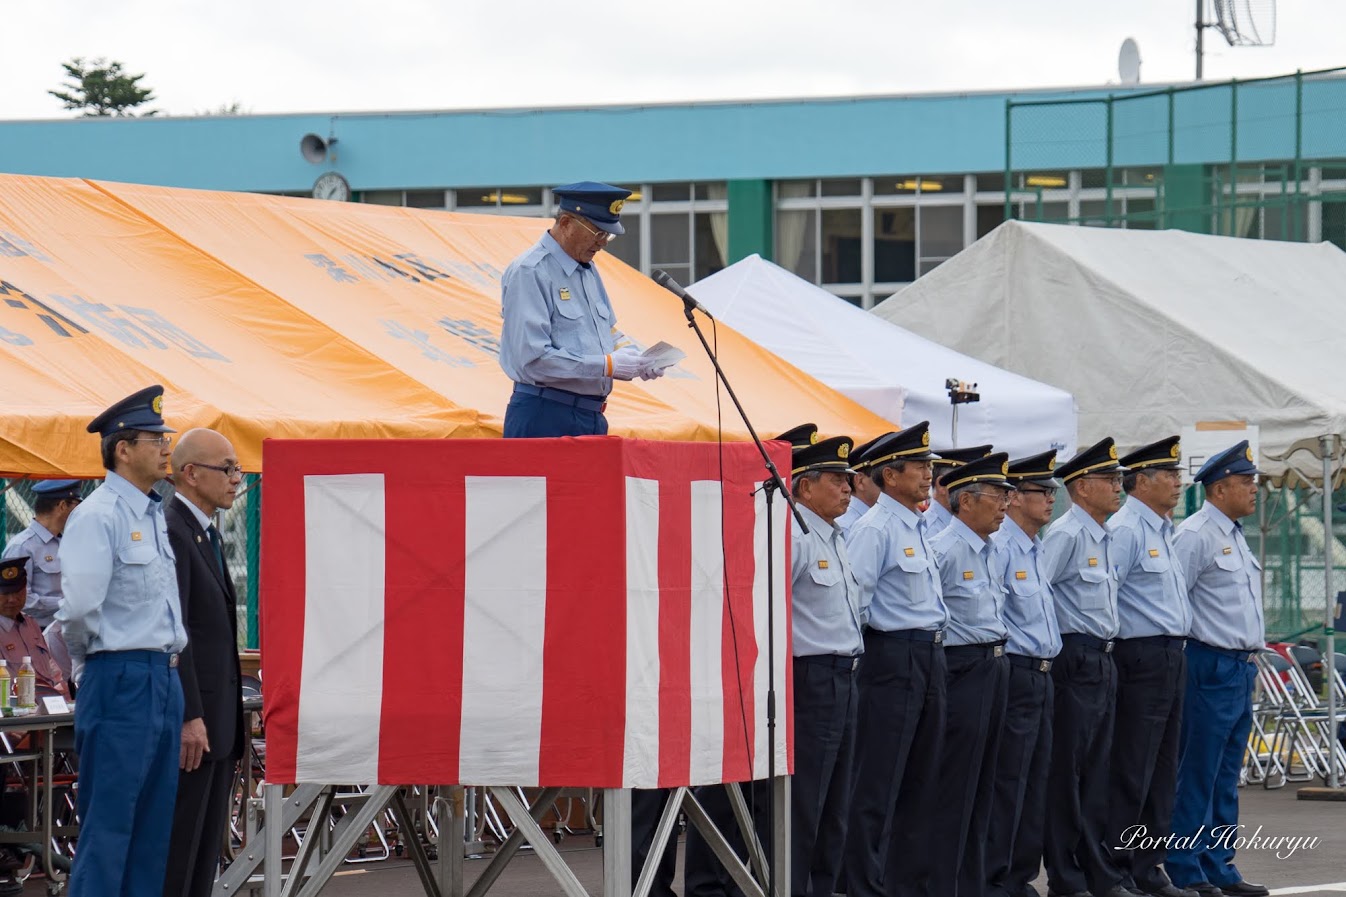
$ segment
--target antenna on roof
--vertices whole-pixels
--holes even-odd
[[[1220,32],[1229,46],[1249,46],[1262,47],[1274,45],[1276,33],[1276,0],[1197,0],[1196,16],[1196,80],[1201,80],[1203,73],[1203,41],[1205,28],[1214,28]],[[1210,20],[1206,12],[1208,3],[1213,10],[1214,21]]]
[[[1119,52],[1118,67],[1120,79],[1123,85],[1136,85],[1140,83],[1140,75],[1141,59],[1137,42],[1132,37],[1128,37],[1123,41]]]

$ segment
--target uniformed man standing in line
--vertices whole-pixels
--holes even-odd
[[[982,897],[986,890],[986,848],[1000,735],[1003,727],[1009,664],[1003,653],[1008,634],[1002,615],[1004,596],[1002,583],[991,575],[989,563],[992,548],[990,537],[1001,526],[1013,487],[1008,480],[1008,455],[996,452],[947,471],[939,480],[948,494],[953,517],[948,527],[930,541],[940,572],[942,594],[950,615],[943,647],[947,665],[947,718],[939,774],[939,790],[943,800],[931,823],[933,828],[931,893],[966,897]]]
[[[850,475],[851,497],[846,512],[834,522],[845,535],[856,522],[876,503],[880,490],[868,474],[868,465],[861,459],[881,436],[853,449],[851,454],[853,474]]]
[[[1196,897],[1196,893],[1174,887],[1163,870],[1165,848],[1126,849],[1123,833],[1140,824],[1152,839],[1170,833],[1178,760],[1178,748],[1186,675],[1184,644],[1192,620],[1183,572],[1174,555],[1172,514],[1182,495],[1179,436],[1172,436],[1140,448],[1121,459],[1127,501],[1108,523],[1113,537],[1112,558],[1118,577],[1119,636],[1114,649],[1117,678],[1116,726],[1111,757],[1110,812],[1111,886],[1120,885],[1159,897]]]
[[[1053,808],[1047,819],[1045,856],[1050,896],[1087,897],[1091,889],[1097,897],[1130,897],[1107,887],[1108,781],[1116,695],[1116,674],[1111,652],[1118,630],[1116,584],[1107,518],[1119,508],[1122,472],[1113,440],[1109,437],[1082,451],[1057,469],[1072,501],[1071,509],[1049,527],[1043,541],[1063,644],[1059,660],[1053,665],[1054,693],[1053,745],[1048,782],[1048,805]]]
[[[502,328],[500,364],[515,386],[505,414],[504,437],[605,435],[609,426],[603,412],[614,380],[651,379],[662,376],[664,369],[648,367],[617,328],[615,315],[593,259],[611,240],[625,232],[619,216],[630,191],[600,183],[585,182],[554,188],[559,210],[553,225],[533,247],[513,261],[502,276]]]
[[[932,474],[933,482],[929,505],[924,513],[927,523],[927,535],[932,538],[940,533],[950,524],[952,517],[948,489],[940,483],[942,476],[949,471],[973,460],[983,458],[992,451],[992,445],[981,445],[972,447],[939,449],[934,452],[936,456],[932,462],[933,468]]]
[[[28,602],[22,611],[44,628],[51,624],[61,600],[59,546],[66,522],[71,512],[81,501],[79,479],[41,481],[33,486],[34,502],[34,517],[28,526],[13,537],[5,547],[3,558],[25,557],[28,582]]]
[[[1175,884],[1208,895],[1219,894],[1258,897],[1269,893],[1265,886],[1245,881],[1234,863],[1234,847],[1210,834],[1213,828],[1238,824],[1238,781],[1251,727],[1251,697],[1255,679],[1254,654],[1265,646],[1260,564],[1247,545],[1239,520],[1256,512],[1258,474],[1248,441],[1243,441],[1207,461],[1194,478],[1205,487],[1205,504],[1176,528],[1175,551],[1184,573],[1192,610],[1192,625],[1186,647],[1187,669],[1177,790],[1172,825],[1175,843],[1167,852],[1166,871]]]
[[[1039,531],[1050,522],[1059,481],[1055,476],[1055,450],[1010,462],[1009,479],[1015,486],[1004,522],[993,538],[991,573],[1006,589],[1003,617],[1008,632],[1007,651],[1009,670],[1006,710],[999,751],[987,847],[988,894],[994,897],[1027,897],[1035,894],[1030,883],[1038,876],[1042,860],[1046,814],[1046,782],[1051,751],[1054,690],[1050,670],[1062,644]]]
[[[837,437],[793,450],[792,491],[810,532],[791,529],[793,696],[795,745],[791,816],[792,897],[830,897],[841,873],[851,796],[856,726],[859,702],[858,679],[863,650],[860,587],[854,575],[842,533],[836,523],[850,501],[850,439]]]
[[[106,479],[70,516],[60,549],[63,600],[58,613],[79,691],[75,720],[75,744],[79,755],[78,804],[81,827],[70,887],[71,897],[142,897],[160,894],[164,879],[177,783],[184,700],[175,663],[187,640],[179,604],[175,567],[160,496],[152,488],[168,475],[170,435],[162,416],[162,386],[152,386],[115,403],[89,424],[88,431],[99,434]]]
[[[928,822],[939,799],[936,781],[946,715],[946,672],[943,643],[947,615],[925,523],[917,507],[928,497],[931,480],[928,421],[880,438],[861,459],[881,491],[873,508],[847,533],[847,547],[867,608],[864,662],[861,666],[856,764],[845,868],[848,897],[921,894],[928,869]],[[896,833],[913,832],[923,849],[911,852]]]

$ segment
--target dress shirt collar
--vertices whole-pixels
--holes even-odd
[[[834,522],[829,522],[813,511],[801,502],[797,502],[796,506],[808,526],[811,533],[817,533],[824,538],[829,540],[837,533],[837,528]]]
[[[1144,503],[1134,498],[1128,498],[1127,506],[1134,504],[1134,512],[1138,518],[1151,528],[1162,533],[1172,526],[1171,521],[1156,512]]]
[[[1089,534],[1097,541],[1101,542],[1109,535],[1106,527],[1101,525],[1077,504],[1073,504],[1067,513],[1075,515]]]
[[[148,493],[142,492],[127,480],[113,471],[108,471],[104,482],[113,492],[129,504],[133,512],[140,517],[146,514],[159,502],[154,502]]]
[[[952,515],[952,521],[949,528],[960,538],[976,553],[980,554],[987,548],[988,542],[972,530],[956,515]]]
[[[544,233],[541,242],[545,249],[557,259],[567,276],[572,276],[580,263],[566,252],[549,232]]]
[[[23,616],[21,612],[17,617],[0,616],[0,629],[6,632],[13,632],[20,626],[23,620]],[[11,676],[13,675],[11,670]]]
[[[856,496],[853,493],[850,499],[850,505],[848,505],[848,510],[854,507],[858,507],[861,511],[867,511],[871,507]]]
[[[1013,542],[1025,553],[1030,553],[1037,544],[1039,540],[1030,537],[1016,521],[1007,514],[1001,525],[1001,531],[1005,533],[1007,539]]]
[[[182,493],[178,492],[174,496],[185,505],[191,512],[204,531],[208,531],[213,524],[213,520],[204,513],[201,509],[188,499]]]
[[[44,543],[50,542],[57,537],[35,518],[31,521],[30,526],[34,533],[38,535]]]
[[[898,518],[908,526],[914,529],[924,522],[922,515],[908,508],[885,493],[880,493],[876,504]]]
[[[1237,522],[1230,518],[1211,502],[1206,502],[1203,507],[1207,509],[1207,513],[1210,518],[1215,521],[1223,533],[1227,535],[1237,526]]]

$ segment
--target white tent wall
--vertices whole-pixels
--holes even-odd
[[[1079,436],[1083,445],[1112,434],[1123,450],[1163,437],[1199,420],[1244,420],[1259,425],[1264,465],[1274,474],[1286,468],[1275,460],[1299,440],[1346,431],[1346,382],[1341,375],[1346,333],[1341,296],[1346,280],[1346,254],[1329,244],[1300,244],[1199,235],[1176,231],[1141,231],[1009,222],[874,309],[876,314],[948,347],[1074,393],[1080,411]],[[1321,465],[1302,451],[1290,462],[1309,479],[1321,479]]]
[[[944,383],[949,377],[979,384],[982,401],[959,406],[958,444],[991,443],[1017,457],[1054,448],[1066,455],[1076,450],[1075,401],[1068,392],[1023,377],[947,348],[896,325],[885,322],[755,254],[699,282],[690,290],[718,319],[897,426],[930,419],[933,443],[939,448],[951,442],[951,408]],[[854,434],[858,440],[879,434]]]

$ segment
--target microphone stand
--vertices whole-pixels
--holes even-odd
[[[688,325],[696,334],[713,366],[719,381],[723,385],[759,452],[769,477],[763,485],[767,513],[766,534],[767,540],[768,656],[767,727],[769,748],[768,755],[768,778],[773,782],[768,792],[767,808],[768,818],[775,822],[776,722],[774,598],[774,572],[773,495],[778,490],[785,500],[802,532],[808,533],[809,529],[761,439],[757,434],[718,361],[717,357],[695,318],[696,300],[683,292],[681,296]],[[776,881],[777,859],[775,848],[776,839],[773,831],[767,851],[768,859],[767,897],[777,897]]]

